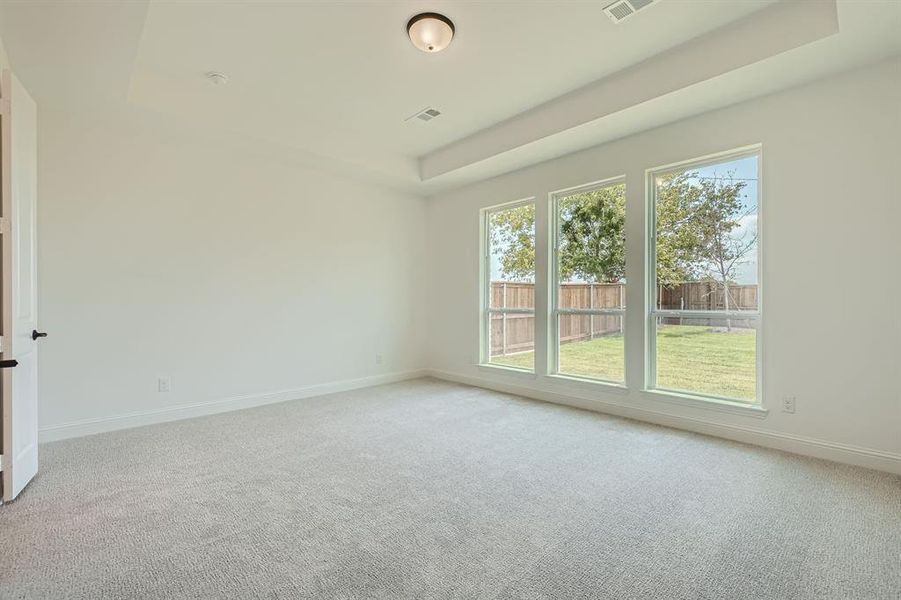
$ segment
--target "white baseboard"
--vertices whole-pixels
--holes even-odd
[[[414,370],[363,377],[355,379],[317,384],[295,389],[231,397],[189,404],[178,405],[157,410],[136,412],[106,417],[80,420],[39,428],[39,442],[47,442],[172,421],[238,410],[269,404],[301,399],[422,377],[428,373],[424,370]]]
[[[435,378],[494,390],[530,398],[633,419],[799,454],[893,473],[901,475],[901,455],[874,449],[838,443],[820,439],[764,430],[758,428],[719,423],[693,417],[678,416],[641,407],[628,406],[624,404],[587,399],[519,384],[482,377],[465,375],[441,370],[429,369],[428,374]]]
[[[428,375],[440,379],[517,395],[539,400],[638,420],[833,461],[901,474],[901,455],[883,451],[790,434],[763,430],[759,428],[720,423],[694,417],[676,416],[668,413],[601,400],[592,400],[509,382],[433,369],[423,369],[377,375],[354,379],[317,384],[295,389],[233,397],[107,417],[74,421],[41,428],[39,432],[40,442],[47,442],[243,409],[269,404],[312,397],[417,378]]]

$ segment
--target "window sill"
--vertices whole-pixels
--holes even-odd
[[[723,412],[761,418],[767,417],[769,410],[758,404],[750,404],[724,399],[711,398],[684,393],[655,389],[645,389],[644,393],[653,400]]]
[[[564,384],[568,386],[590,388],[612,393],[623,394],[628,394],[629,390],[624,384],[596,379],[578,377],[556,373],[557,374],[549,374],[544,377],[555,384]]]
[[[512,367],[487,363],[481,363],[476,366],[484,372],[495,373],[530,379],[536,379],[536,374],[534,371]]]

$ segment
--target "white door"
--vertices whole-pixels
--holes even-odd
[[[36,278],[36,182],[37,168],[36,105],[28,93],[9,71],[5,70],[0,77],[0,118],[2,177],[2,202],[0,206],[0,236],[2,240],[0,268],[2,272],[2,333],[0,361],[7,367],[0,369],[2,380],[2,480],[4,501],[13,500],[37,473],[38,463],[37,349]]]

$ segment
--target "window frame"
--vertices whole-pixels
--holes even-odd
[[[645,246],[646,253],[644,291],[646,326],[644,372],[644,391],[672,398],[693,400],[758,410],[764,408],[763,387],[763,238],[763,149],[761,143],[647,169],[645,173],[646,191],[645,207],[647,224]],[[657,290],[656,245],[657,194],[656,177],[661,174],[689,170],[738,159],[756,157],[757,167],[757,311],[715,311],[664,309],[657,309]],[[657,321],[659,317],[710,318],[732,318],[752,321],[755,325],[755,397],[753,401],[692,391],[657,387]]]
[[[534,227],[536,262],[534,281],[536,300],[538,292],[537,280],[538,238],[537,205],[535,196],[482,208],[480,212],[480,306],[479,366],[519,373],[533,375],[537,373],[538,328],[536,308],[494,308],[490,306],[491,291],[490,216],[494,213],[529,205],[534,205],[536,209],[536,220]],[[533,361],[531,369],[495,363],[491,362],[491,314],[531,314],[535,320],[535,347],[533,351]]]
[[[623,328],[623,341],[624,345],[623,358],[624,374],[627,353],[625,329],[626,325],[626,307],[619,309],[601,309],[561,308],[559,304],[560,290],[559,245],[561,230],[561,224],[559,212],[559,204],[561,199],[581,193],[589,192],[617,185],[626,185],[626,175],[620,175],[593,182],[559,190],[550,193],[549,245],[551,255],[548,261],[549,275],[547,279],[550,288],[549,293],[550,306],[548,327],[550,331],[548,352],[549,372],[551,376],[621,388],[626,388],[625,373],[622,381],[560,372],[560,315],[583,315],[620,316]],[[622,295],[626,295],[625,282]]]

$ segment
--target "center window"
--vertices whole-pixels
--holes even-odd
[[[553,289],[553,326],[555,330],[552,356],[554,372],[561,375],[624,384],[625,244],[625,184],[617,179],[556,194],[553,199],[554,233],[553,271],[555,278]]]

